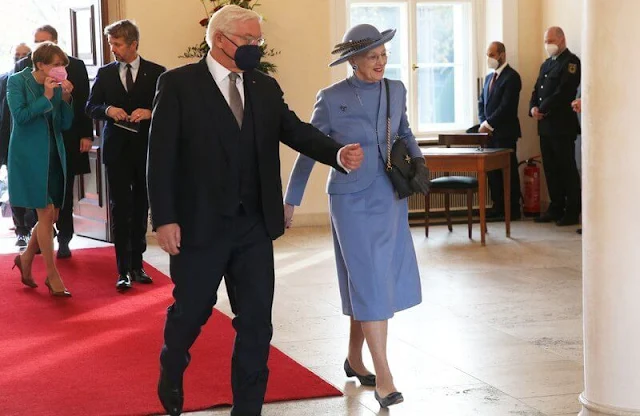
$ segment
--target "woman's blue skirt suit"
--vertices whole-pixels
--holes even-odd
[[[327,188],[336,261],[343,312],[358,321],[377,321],[390,319],[396,312],[421,303],[421,289],[419,272],[408,222],[408,204],[406,199],[399,200],[385,171],[387,153],[386,130],[386,105],[387,99],[383,82],[367,83],[352,76],[319,92],[312,117],[311,124],[342,144],[359,143],[364,151],[364,160],[360,168],[346,175],[332,168],[329,176]],[[406,140],[412,157],[423,157],[409,127],[406,112],[406,89],[400,81],[390,81],[391,137]],[[299,154],[292,171],[285,198],[286,203],[296,206],[300,203],[315,160]]]
[[[8,181],[10,200],[13,206],[29,208],[44,208],[50,204],[61,207],[64,200],[66,177],[66,158],[62,131],[70,128],[73,120],[73,107],[63,100],[61,88],[56,88],[52,100],[47,99],[44,95],[44,85],[38,84],[31,72],[31,68],[27,67],[22,71],[11,76],[8,81],[7,92],[7,100],[12,117],[12,130],[9,144],[8,159]]]

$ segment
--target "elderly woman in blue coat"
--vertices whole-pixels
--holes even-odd
[[[8,158],[9,192],[12,205],[36,209],[39,221],[34,228],[26,250],[15,258],[14,263],[20,270],[22,283],[33,288],[38,287],[31,273],[32,263],[36,253],[41,250],[46,266],[47,274],[45,284],[53,296],[70,297],[55,265],[53,253],[53,225],[57,219],[59,210],[64,200],[66,168],[65,152],[62,131],[70,128],[73,120],[73,109],[70,103],[73,86],[66,78],[66,67],[69,62],[67,55],[56,45],[50,42],[42,42],[32,53],[33,68],[28,67],[8,79],[7,100],[12,117],[13,126],[9,145]]]
[[[327,183],[332,230],[343,313],[350,316],[350,332],[349,347],[344,366],[347,377],[358,377],[362,385],[375,386],[375,397],[383,408],[403,401],[403,397],[396,387],[387,361],[387,336],[388,320],[398,311],[413,307],[421,302],[421,289],[419,272],[408,222],[408,207],[406,199],[399,199],[385,171],[387,156],[387,100],[390,105],[391,139],[405,140],[415,169],[424,169],[424,159],[409,126],[406,111],[406,90],[402,82],[389,80],[389,96],[383,81],[387,57],[385,44],[393,38],[396,30],[387,30],[381,33],[373,25],[363,24],[351,28],[333,52],[342,54],[330,66],[349,61],[354,73],[344,80],[318,92],[311,122],[314,126],[341,143],[359,142],[364,151],[364,160],[360,169],[346,175],[332,168]],[[298,155],[290,178],[285,198],[285,222],[290,225],[295,206],[300,204],[314,161],[303,155]],[[371,353],[376,375],[367,370],[363,362],[362,351],[365,339]],[[422,187],[416,191],[426,192]]]

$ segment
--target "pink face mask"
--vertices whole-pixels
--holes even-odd
[[[60,83],[65,80],[67,79],[67,72],[65,67],[63,66],[59,66],[57,67],[53,67],[49,72],[49,76],[53,78],[56,82]]]

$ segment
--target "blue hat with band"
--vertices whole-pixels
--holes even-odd
[[[389,29],[382,32],[372,25],[368,24],[360,24],[353,27],[346,32],[341,43],[335,46],[331,54],[340,54],[340,57],[329,64],[329,66],[334,66],[344,62],[353,56],[377,47],[390,41],[396,33],[396,29]]]

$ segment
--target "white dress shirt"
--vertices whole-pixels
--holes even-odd
[[[137,76],[140,66],[140,57],[138,54],[134,61],[130,62],[133,81],[135,84]],[[121,62],[119,64],[119,73],[122,84],[126,91],[126,83],[127,63]]]
[[[229,106],[230,98],[229,88],[230,89],[229,75],[231,71],[223,66],[212,57],[210,53],[207,53],[205,60],[210,73],[227,103]],[[243,108],[245,103],[243,80],[243,73],[237,73],[238,77],[236,81],[236,86],[238,89],[242,102]],[[344,147],[337,151],[337,164],[341,167],[348,173],[351,171],[345,168],[340,159],[340,155]]]
[[[119,76],[124,89],[128,92],[127,87],[126,81],[127,63],[123,62],[119,62],[119,66],[118,68],[119,72]],[[137,55],[134,61],[130,62],[131,67],[131,71],[134,84],[135,84],[140,65],[140,55]],[[109,109],[113,106],[109,105],[104,112],[108,114]]]
[[[230,101],[230,84],[229,75],[231,71],[223,66],[212,57],[209,52],[206,57],[206,62],[208,69],[227,103],[228,105]],[[238,77],[236,81],[236,86],[240,95],[243,107],[245,102],[243,80],[243,73],[237,73]]]
[[[489,88],[491,88],[491,82],[494,82],[493,83],[497,82],[498,79],[507,64],[506,59],[505,62],[499,67],[495,70],[495,78],[491,81],[490,80]],[[481,125],[480,127],[487,127],[490,131],[494,131],[494,128],[485,120]]]

